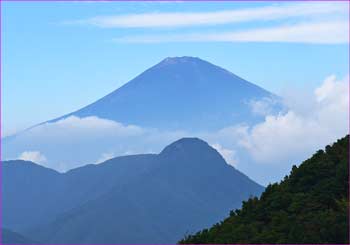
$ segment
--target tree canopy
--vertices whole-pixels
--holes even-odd
[[[286,176],[280,183],[270,184],[262,194],[260,198],[253,197],[243,203],[242,208],[231,211],[229,217],[213,226],[209,229],[205,229],[193,235],[187,236],[178,243],[187,244],[208,243],[212,244],[241,243],[349,243],[349,198],[348,194],[349,188],[349,134],[347,136],[339,140],[331,146],[326,146],[324,150],[319,150],[309,159],[303,162],[299,167],[293,166],[290,175]]]

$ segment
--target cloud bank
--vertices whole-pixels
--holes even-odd
[[[158,152],[165,146],[182,137],[190,134],[179,131],[161,131],[151,128],[144,128],[134,125],[127,125],[114,121],[93,116],[81,118],[75,116],[71,116],[58,121],[45,123],[23,132],[17,136],[4,141],[4,159],[22,159],[31,160],[47,167],[53,168],[59,171],[64,171],[91,163],[98,164],[116,156],[143,153],[151,153]],[[41,152],[33,152],[29,149],[39,149]],[[45,158],[41,158],[42,154],[45,154]]]
[[[289,109],[285,114],[273,115],[267,115],[265,121],[250,128],[246,128],[239,143],[250,152],[257,162],[276,164],[286,160],[296,158],[292,156],[306,156],[334,141],[338,138],[345,136],[348,132],[349,114],[349,92],[348,77],[338,81],[333,74],[325,79],[322,85],[315,90],[312,97],[299,97],[298,101],[305,105],[307,111],[294,105],[289,101]]]
[[[65,132],[65,134],[72,136],[75,134],[80,134],[89,132],[93,134],[97,132],[100,136],[104,136],[113,132],[113,135],[118,136],[129,136],[138,135],[143,133],[143,128],[133,125],[124,125],[121,123],[111,120],[100,118],[95,116],[91,116],[82,118],[75,116],[71,116],[52,123],[46,123],[32,129],[29,133],[34,133],[42,131],[45,131],[46,134],[49,133],[48,137],[53,135],[51,134],[56,134],[57,131],[61,132]]]

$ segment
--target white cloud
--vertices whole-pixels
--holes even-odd
[[[99,163],[110,158],[117,156],[142,153],[149,153],[158,152],[165,146],[178,139],[190,134],[180,131],[161,131],[157,129],[149,128],[144,128],[134,125],[127,125],[111,120],[100,118],[95,116],[80,118],[75,116],[71,116],[55,122],[50,122],[39,125],[21,133],[13,139],[9,139],[4,142],[4,159],[11,159],[18,158],[19,154],[25,151],[29,148],[39,149],[50,161],[42,161],[43,165],[59,171],[64,171],[91,163]]]
[[[95,164],[99,164],[104,162],[115,157],[116,157],[114,153],[110,153],[110,152],[108,153],[103,153],[100,157],[95,163]]]
[[[248,149],[253,156],[258,162],[269,163],[273,164],[279,161],[287,160],[292,155],[298,156],[312,147],[319,142],[324,133],[323,130],[317,122],[312,120],[307,120],[297,115],[292,111],[290,111],[283,115],[271,116],[267,116],[264,122],[256,125],[248,131],[246,137],[240,141],[243,146]]]
[[[42,164],[47,162],[47,160],[45,156],[38,151],[24,151],[26,152],[22,152],[18,157],[18,159],[27,161],[31,161],[38,164]]]
[[[213,25],[235,23],[241,22],[258,21],[278,20],[299,17],[307,17],[334,14],[332,15],[347,14],[347,5],[343,3],[295,3],[293,4],[276,4],[268,6],[220,11],[206,12],[177,12],[155,13],[130,14],[122,15],[100,16],[82,20],[67,22],[70,23],[74,23],[87,24],[105,28],[144,28],[167,27],[182,27],[208,25]]]
[[[268,115],[273,114],[276,109],[275,108],[277,105],[281,103],[281,102],[279,99],[271,97],[264,97],[264,98],[259,100],[255,99],[252,100],[247,102],[251,109],[254,114],[264,116]]]
[[[91,116],[82,118],[75,116],[72,116],[65,118],[53,123],[47,123],[43,126],[51,126],[53,125],[61,128],[67,130],[67,129],[82,130],[104,130],[108,131],[112,130],[119,134],[137,134],[142,133],[142,129],[140,127],[132,125],[124,125],[118,122],[112,120],[100,118],[95,116]]]
[[[67,24],[75,24],[90,25],[105,28],[160,28],[161,31],[168,30],[165,28],[197,27],[214,27],[218,25],[227,25],[225,31],[211,31],[202,29],[198,32],[194,31],[184,33],[180,32],[172,34],[168,31],[155,34],[145,35],[134,35],[120,36],[113,39],[113,41],[125,43],[151,43],[174,42],[282,42],[324,44],[337,44],[349,42],[348,37],[349,30],[348,25],[348,3],[315,2],[311,3],[298,3],[289,4],[291,3],[275,4],[265,6],[206,12],[153,12],[134,14],[113,15],[107,16],[96,16],[92,18],[63,22]],[[244,22],[253,22],[250,28],[231,25],[235,23],[242,23]]]
[[[233,150],[222,147],[220,144],[216,143],[211,145],[211,146],[219,152],[226,161],[229,164],[233,166],[237,166],[236,152]]]
[[[331,76],[326,78],[322,85],[314,91],[314,97],[304,97],[298,98],[310,109],[306,112],[304,111],[294,110],[292,106],[287,113],[276,115],[270,115],[266,116],[265,121],[250,128],[245,128],[245,132],[240,140],[240,144],[250,152],[257,162],[279,164],[284,161],[290,161],[290,159],[309,157],[315,151],[334,141],[339,138],[343,137],[348,133],[349,93],[348,76],[342,80],[336,80],[336,76]]]
[[[84,133],[88,136],[95,135],[100,137],[104,137],[107,135],[111,135],[121,137],[133,136],[142,134],[144,133],[142,128],[134,125],[126,125],[112,120],[100,118],[95,116],[84,117],[82,118],[75,116],[69,116],[58,121],[45,123],[26,132],[28,134],[36,134],[45,133],[46,137],[51,137],[61,135],[63,134],[73,139],[75,135],[80,135],[78,136],[84,137]]]
[[[177,34],[170,35],[166,34],[156,35],[125,36],[112,39],[117,42],[138,43],[151,43],[174,42],[282,42],[299,43],[322,44],[339,44],[349,42],[348,37],[349,29],[347,20],[334,20],[332,21],[305,22],[290,24],[286,24],[264,28],[263,27],[240,31],[201,33]]]
[[[347,106],[348,104],[348,98],[347,93],[349,77],[345,77],[343,80],[339,81],[336,80],[336,76],[332,74],[332,76],[327,77],[322,85],[318,88],[315,91],[316,98],[318,102],[329,104],[329,103],[334,104],[332,103],[339,102],[341,106],[342,107]]]

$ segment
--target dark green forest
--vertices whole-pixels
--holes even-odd
[[[349,135],[330,146],[326,146],[324,150],[319,150],[309,159],[303,162],[299,167],[293,166],[290,175],[285,177],[280,183],[270,184],[262,194],[260,198],[253,197],[243,203],[242,208],[231,212],[228,218],[221,222],[216,224],[209,229],[205,229],[193,235],[187,236],[178,243],[194,244],[203,243],[217,244],[236,243],[349,243],[349,222],[348,207],[349,169],[348,165],[349,153]]]

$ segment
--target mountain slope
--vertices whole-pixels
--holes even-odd
[[[79,117],[96,116],[124,123],[168,130],[178,129],[195,130],[205,130],[216,129],[242,122],[254,123],[260,116],[254,115],[249,108],[248,102],[253,99],[260,99],[264,97],[277,97],[263,89],[219,67],[198,58],[190,57],[174,57],[164,59],[163,61],[147,70],[120,88],[97,101],[77,111],[62,117],[58,119],[73,115]]]
[[[40,244],[37,242],[35,242],[23,236],[22,235],[7,229],[4,229],[3,227],[1,235],[1,243],[4,244]]]
[[[218,152],[212,148],[204,141],[194,138],[186,138],[175,142],[167,147],[159,155],[151,155],[131,156],[113,159],[99,165],[90,165],[76,169],[60,175],[56,189],[41,199],[50,199],[55,205],[41,208],[47,211],[45,221],[37,221],[30,225],[27,220],[21,220],[27,223],[25,228],[22,227],[21,233],[33,239],[47,243],[173,243],[185,234],[213,224],[217,220],[226,216],[232,206],[239,207],[242,201],[253,195],[259,195],[263,188],[225,162]],[[22,193],[16,191],[17,198],[4,198],[7,202],[7,215],[6,223],[13,224],[11,217],[16,217],[16,227],[21,226],[18,212],[22,207],[10,208],[13,201],[19,200]],[[7,177],[4,181],[11,182],[13,186],[20,186],[18,190],[25,192],[22,180]],[[31,202],[29,206],[41,205],[39,200],[28,198],[24,201]],[[4,166],[4,175],[8,174],[11,163]],[[39,212],[33,208],[29,210],[35,215]],[[33,182],[39,181],[44,178],[38,177]],[[40,193],[42,189],[38,188],[35,193]],[[22,198],[22,206],[26,205]]]
[[[149,168],[152,164],[148,164],[155,156],[150,154],[148,155],[139,155],[119,157],[109,160],[99,165],[89,165],[69,171],[65,174],[61,174],[55,171],[30,162],[18,160],[16,161],[6,161],[2,163],[3,171],[3,225],[17,231],[24,231],[31,227],[50,222],[59,214],[69,210],[89,200],[92,200],[107,192],[116,185],[120,186],[124,185],[141,174]]]
[[[242,209],[231,212],[229,217],[209,229],[203,230],[180,241],[180,243],[211,243],[279,243],[326,243],[330,244],[349,243],[349,217],[348,213],[349,169],[349,135],[328,147],[324,150],[320,150],[309,159],[305,161],[298,167],[294,166],[290,174],[281,183],[268,186],[259,199],[255,197],[244,202]]]
[[[58,193],[57,185],[60,178],[60,173],[28,161],[6,161],[2,163],[3,172],[2,179],[3,188],[2,191],[3,198],[2,207],[3,219],[2,221],[4,226],[16,231],[17,231],[29,224],[35,224],[41,220],[46,220],[48,211],[52,205],[56,205],[56,200],[50,198],[53,193]]]

